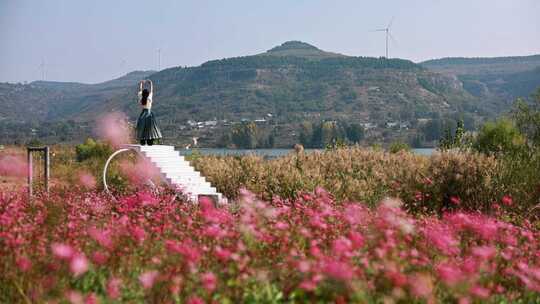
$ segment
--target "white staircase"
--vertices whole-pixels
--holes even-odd
[[[163,180],[171,187],[178,189],[192,201],[197,203],[200,196],[207,196],[212,198],[218,203],[222,203],[226,202],[223,196],[197,171],[189,163],[179,152],[175,150],[173,146],[159,145],[146,146],[136,145],[127,145],[124,147],[138,151],[140,155],[144,157],[152,163],[158,169]]]

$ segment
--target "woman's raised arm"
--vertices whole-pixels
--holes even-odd
[[[150,83],[150,94],[153,94],[153,83],[149,78],[148,82]]]

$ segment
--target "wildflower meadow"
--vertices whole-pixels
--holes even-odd
[[[193,161],[230,199],[228,204],[217,205],[209,199],[202,199],[199,204],[188,203],[169,189],[139,186],[117,189],[114,197],[102,192],[91,165],[97,160],[87,160],[71,166],[75,171],[66,173],[59,164],[54,168],[59,176],[50,193],[39,193],[29,201],[24,187],[1,188],[0,198],[0,302],[7,303],[540,303],[540,232],[537,219],[517,216],[519,198],[501,187],[497,160],[482,155],[444,154],[427,157],[404,153],[393,154],[356,148],[305,155],[291,155],[275,160],[265,160],[254,157],[193,157]],[[138,165],[126,166],[120,161],[117,185],[128,182],[136,186],[137,179],[129,180],[129,175],[139,175]],[[13,165],[2,168],[4,174],[25,175]],[[53,159],[65,161],[70,158],[59,150]],[[9,163],[16,164],[17,155],[11,155]]]

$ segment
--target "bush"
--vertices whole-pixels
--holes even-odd
[[[76,149],[76,157],[77,161],[81,162],[88,159],[92,158],[101,159],[105,159],[112,153],[112,149],[110,145],[101,142],[97,142],[91,138],[88,138],[85,143],[77,145],[75,149]]]
[[[397,153],[401,151],[409,152],[411,150],[410,146],[406,143],[400,142],[395,142],[390,145],[389,150],[390,153]]]
[[[483,125],[473,145],[474,149],[482,153],[495,155],[504,154],[513,154],[518,153],[524,149],[526,145],[525,140],[523,136],[511,120],[502,118],[504,119],[499,119],[494,122],[488,122]]]

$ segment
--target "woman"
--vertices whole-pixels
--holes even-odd
[[[151,80],[144,80],[140,82],[139,92],[138,94],[141,106],[142,106],[142,111],[137,121],[136,131],[137,133],[137,138],[141,145],[149,144],[149,146],[153,145],[154,141],[163,137],[156,123],[155,118],[151,110],[152,103],[153,97],[153,84]],[[150,82],[150,91],[147,89],[142,89],[145,82]]]

